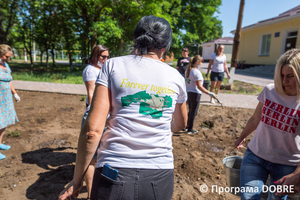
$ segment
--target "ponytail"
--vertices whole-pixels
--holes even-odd
[[[192,60],[189,64],[188,68],[186,72],[186,78],[189,78],[189,74],[190,74],[192,68],[195,68],[195,66],[194,66],[199,59],[201,63],[202,61],[203,63],[203,59],[200,55],[196,55],[196,56],[192,58]]]

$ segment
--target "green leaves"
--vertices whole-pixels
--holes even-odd
[[[221,37],[222,33],[222,26],[221,21],[214,16],[221,4],[221,0],[112,0],[1,0],[0,5],[0,40],[2,37],[2,43],[10,42],[16,48],[24,48],[24,45],[30,46],[32,41],[36,41],[37,49],[46,52],[50,49],[67,49],[70,57],[72,53],[72,49],[81,49],[81,57],[87,57],[94,45],[98,44],[102,44],[108,47],[112,56],[115,56],[127,54],[133,44],[133,31],[138,21],[145,15],[153,15],[164,18],[170,23],[173,33],[173,41],[170,51],[174,53],[176,58],[180,56],[182,47],[192,44],[206,42]],[[193,44],[189,48],[193,51]],[[190,50],[190,54],[195,54]],[[26,42],[18,42],[23,40]]]

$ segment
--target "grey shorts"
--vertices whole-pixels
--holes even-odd
[[[145,169],[123,168],[114,168],[119,171],[117,180],[115,181],[107,177],[102,174],[102,168],[96,168],[93,180],[91,195],[91,200],[113,200],[117,199],[124,200],[131,200],[135,199],[142,200],[171,200],[172,198],[174,187],[174,169]]]

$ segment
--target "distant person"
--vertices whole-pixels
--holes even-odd
[[[174,160],[172,150],[172,132],[181,131],[186,125],[186,92],[184,78],[174,69],[159,60],[169,50],[172,39],[172,29],[170,25],[165,19],[153,16],[144,16],[134,29],[134,55],[130,55],[113,58],[106,61],[98,78],[89,115],[81,130],[79,141],[73,180],[69,184],[59,195],[60,200],[69,199],[72,195],[76,198],[82,186],[82,179],[101,138],[101,143],[98,154],[91,196],[91,200],[102,199],[153,199],[172,200],[174,185]],[[107,130],[102,134],[108,113],[112,116],[107,121]]]
[[[88,105],[89,106],[90,105],[93,97],[95,87],[95,83],[98,77],[102,67],[104,63],[108,58],[109,60],[109,52],[108,48],[102,45],[96,45],[93,49],[91,55],[89,59],[89,63],[83,71],[82,75],[86,88],[87,91],[86,104],[87,109],[83,117],[82,124],[82,126],[88,115],[89,109]],[[85,175],[84,180],[85,180],[88,194],[88,198],[91,198],[90,197],[95,169],[95,165],[97,156],[97,152],[96,152],[91,162]]]
[[[253,115],[249,120],[246,126],[237,140],[235,141],[234,146],[238,148],[244,143],[244,139],[255,130],[255,133],[249,144],[242,161],[240,175],[240,186],[245,189],[241,194],[241,199],[261,199],[262,192],[262,188],[269,176],[269,186],[274,185],[274,181],[278,180],[283,177],[294,172],[297,174],[296,167],[299,166],[300,146],[300,65],[300,49],[294,49],[288,51],[279,58],[275,69],[274,80],[274,84],[270,84],[265,87],[258,97],[259,102]],[[268,199],[287,199],[283,196],[278,196],[274,193],[269,191],[269,195]],[[282,183],[285,179],[281,179],[278,183]]]
[[[12,50],[10,46],[4,44],[0,44],[0,88],[1,92],[0,99],[0,114],[1,112],[0,119],[0,150],[7,150],[11,148],[11,146],[3,144],[2,141],[6,127],[10,125],[15,124],[18,120],[14,106],[14,105],[12,97],[14,97],[16,101],[16,102],[20,102],[20,98],[14,88],[11,81],[12,81],[11,70],[7,62],[9,59],[13,54]],[[0,154],[0,160],[1,160],[7,157],[1,153]]]
[[[189,108],[188,116],[188,120],[186,130],[188,134],[194,134],[199,132],[193,129],[194,120],[196,116],[197,115],[201,97],[202,92],[206,93],[207,94],[213,98],[216,98],[216,95],[212,92],[210,92],[203,87],[203,78],[202,74],[198,69],[198,65],[202,65],[203,59],[200,55],[196,55],[192,60],[186,72],[186,88],[188,96],[187,104]]]
[[[178,59],[177,66],[176,68],[183,77],[185,77],[185,73],[188,67],[191,60],[191,58],[189,56],[189,49],[187,48],[183,48],[182,53],[182,57]]]
[[[204,77],[207,77],[209,73],[210,69],[211,71],[210,79],[211,81],[211,85],[210,90],[211,92],[215,90],[215,92],[217,95],[219,91],[223,80],[224,80],[224,70],[226,73],[228,78],[230,78],[230,75],[227,66],[226,60],[226,56],[227,55],[223,54],[224,50],[224,46],[223,45],[219,45],[216,52],[212,54],[209,60],[209,63],[206,76]],[[211,98],[210,102],[214,104],[215,102],[213,98]]]

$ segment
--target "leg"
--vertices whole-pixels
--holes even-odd
[[[5,128],[4,128],[0,130],[0,150],[7,150],[11,148],[11,146],[10,145],[6,145],[2,143],[2,141],[4,134]],[[1,156],[4,157],[2,159],[6,157]]]
[[[216,87],[217,81],[211,81],[210,93],[211,92],[213,92]],[[210,101],[212,101],[212,97],[210,97]]]
[[[5,128],[1,129],[0,130],[0,145],[3,145],[5,144],[2,144],[2,139],[4,134]],[[7,157],[1,153],[0,154],[0,160],[4,159],[5,158]],[[7,146],[8,146],[10,145],[5,145]],[[3,147],[4,149],[4,146]]]
[[[92,188],[93,178],[95,170],[95,163],[96,161],[97,160],[93,159],[90,164],[84,177],[84,179],[85,181],[88,194],[88,198],[90,198],[90,196]]]
[[[188,120],[187,127],[188,131],[192,130],[194,122],[195,116],[197,115],[200,102],[201,94],[194,93],[192,92],[188,92],[189,104]]]
[[[253,154],[251,150],[247,149],[244,156],[241,166],[240,177],[241,195],[241,199],[244,200],[251,200],[255,199],[260,200],[262,195],[262,188],[268,177],[269,171],[268,173],[267,167],[269,162],[264,160]]]
[[[224,79],[224,72],[221,72],[216,74],[217,78],[216,90],[216,94],[218,94],[220,90],[221,85]]]
[[[216,86],[216,92],[214,93],[218,94],[219,93],[222,82],[221,81],[217,81]]]
[[[2,140],[4,135],[5,128],[1,129],[0,130],[0,144],[2,144]]]
[[[290,174],[290,173],[294,172],[297,167],[295,166],[291,166],[279,164],[273,163],[270,166],[270,172],[269,187],[269,189],[271,185],[275,185],[274,182],[275,181],[281,178],[286,175]],[[268,199],[269,200],[285,200],[287,199],[287,195],[283,196],[279,196],[274,193],[274,192],[269,190]],[[273,190],[276,187],[272,187]]]

